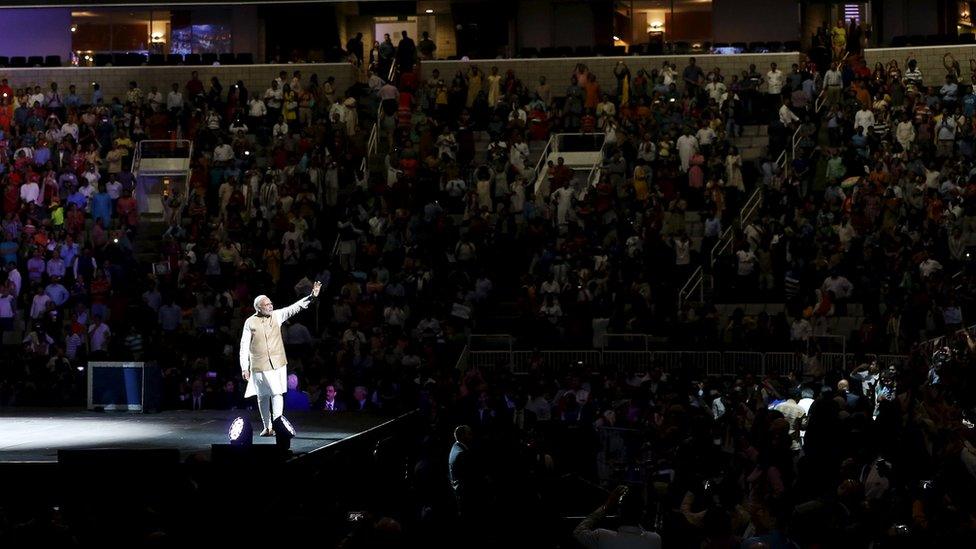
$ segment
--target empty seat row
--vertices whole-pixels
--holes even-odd
[[[61,58],[57,55],[51,55],[49,56],[0,56],[0,67],[22,68],[27,67],[56,67],[61,66]]]
[[[149,56],[148,64],[152,66],[167,65],[212,65],[215,63],[222,65],[238,65],[253,64],[253,54],[249,53],[223,53],[219,54],[211,53],[205,53],[203,54],[171,54],[167,55],[157,54],[153,54]]]
[[[93,59],[95,66],[135,66],[148,65],[152,66],[199,65],[212,65],[216,63],[223,65],[237,65],[254,64],[253,53],[226,53],[218,54],[214,53],[194,54],[155,54],[147,55],[139,53],[99,53],[94,55]],[[58,67],[62,66],[61,57],[57,55],[47,56],[0,56],[0,68],[51,67]]]
[[[676,54],[706,53],[715,49],[733,47],[747,53],[781,52],[800,51],[800,41],[788,41],[716,43],[707,42],[699,43],[693,43],[681,41],[665,44],[661,43],[637,44],[629,46],[578,46],[574,48],[569,46],[536,48],[532,47],[520,48],[518,57],[525,58],[589,57],[594,56],[653,55]]]
[[[95,54],[94,59],[95,66],[138,66],[142,65],[159,66],[194,65],[211,65],[218,63],[222,65],[253,64],[253,55],[249,53],[226,53],[218,54],[214,53],[194,54],[150,54],[147,58],[146,54],[134,53],[124,54]]]
[[[905,35],[893,37],[890,45],[893,47],[903,47],[933,45],[971,44],[976,43],[976,36],[972,33],[962,33],[958,35],[935,34],[925,35]]]

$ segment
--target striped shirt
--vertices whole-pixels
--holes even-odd
[[[83,344],[83,340],[79,334],[74,333],[67,337],[65,342],[66,348],[66,356],[70,359],[76,359],[78,350]]]

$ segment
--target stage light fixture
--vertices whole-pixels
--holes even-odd
[[[239,416],[233,420],[228,430],[229,441],[231,445],[240,446],[248,446],[252,444],[253,440],[253,431],[249,418]]]
[[[297,435],[296,431],[290,422],[284,417],[284,416],[280,416],[273,421],[272,427],[275,433],[276,446],[282,451],[286,451],[290,449],[291,439]]]

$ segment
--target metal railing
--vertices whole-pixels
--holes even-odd
[[[950,334],[929,339],[923,342],[919,343],[919,348],[925,353],[929,355],[941,347],[947,346],[953,343],[952,339],[959,340],[965,338],[976,338],[976,325],[972,325],[964,328],[961,328]]]
[[[549,139],[536,164],[534,173],[535,179],[533,189],[533,195],[535,195],[540,187],[544,177],[548,176],[545,168],[547,160],[550,154],[556,150],[556,138],[557,134],[552,134]],[[544,199],[549,197],[543,197]]]
[[[689,299],[697,293],[699,302],[704,302],[704,272],[703,267],[699,265],[692,273],[682,288],[679,289],[678,296],[678,309],[680,310]]]
[[[719,257],[727,252],[733,245],[736,228],[740,230],[749,223],[761,208],[763,195],[761,186],[757,186],[745,203],[736,219],[736,227],[729,227],[724,230],[715,244],[709,252],[708,261],[709,267],[714,267]],[[700,266],[694,270],[678,293],[678,309],[680,310],[687,301],[697,294],[700,301],[704,301],[705,279],[704,267]]]
[[[164,140],[155,140],[143,139],[136,144],[130,171],[137,176],[143,159],[158,158],[178,158],[185,161],[192,159],[193,143],[191,140],[182,139]]]
[[[599,153],[599,157],[598,159],[591,169],[587,177],[585,188],[580,190],[584,191],[597,185],[599,182],[601,175],[603,161],[605,160],[608,143],[606,139],[606,134],[604,131],[604,138]]]
[[[570,133],[557,133],[551,135],[545,147],[541,153],[535,167],[535,177],[533,193],[537,192],[542,182],[547,175],[546,164],[550,155],[562,151],[562,140],[568,137],[577,136],[585,136],[589,137],[602,136],[603,138],[598,150],[602,156],[606,143],[605,134],[597,132],[590,133],[576,132]],[[590,176],[593,176],[591,168]]]
[[[362,160],[360,169],[366,178],[368,175],[368,163],[369,159],[376,155],[378,148],[380,119],[382,111],[382,104],[377,108],[376,119],[367,141],[366,154]],[[388,74],[387,81],[392,83],[397,75],[397,64],[394,60]]]
[[[848,372],[859,355],[848,353],[752,352],[730,351],[680,351],[570,350],[514,351],[496,350],[474,351],[467,345],[457,366],[461,371],[470,366],[489,371],[501,369],[511,373],[524,375],[535,370],[551,374],[564,374],[575,369],[604,374],[619,373],[643,373],[659,367],[665,372],[712,377],[734,377],[744,375],[777,376],[803,372],[806,367],[816,362],[824,373],[835,371]],[[909,357],[901,355],[865,354],[860,356],[867,362],[876,362],[882,369],[892,365],[899,367],[907,363]]]
[[[783,150],[777,158],[776,164],[782,171],[784,177],[788,176],[789,172],[789,162],[796,157],[796,153],[800,140],[799,135],[803,127],[802,125],[798,125],[792,136],[789,146]]]
[[[172,158],[180,160],[181,164],[179,169],[151,170],[146,175],[150,177],[157,176],[161,178],[170,177],[182,177],[181,201],[179,205],[180,211],[189,204],[190,190],[189,184],[192,167],[193,149],[193,141],[185,139],[163,140],[155,140],[143,139],[137,143],[134,149],[130,171],[135,179],[139,178],[143,160]]]

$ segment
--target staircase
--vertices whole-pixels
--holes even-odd
[[[179,192],[186,204],[189,192],[190,164],[192,156],[193,144],[187,140],[143,140],[136,146],[131,170],[136,184],[136,192],[145,196],[145,207],[139,209],[140,222],[134,243],[135,258],[140,262],[152,263],[158,256],[162,235],[166,228],[163,216],[163,200],[173,192]]]
[[[491,334],[511,333],[514,325],[522,317],[516,298],[519,282],[515,280],[494,280],[494,289],[492,298],[486,309],[478,310],[475,319],[475,329],[478,333]],[[475,133],[475,165],[481,165],[486,161],[489,140],[487,132],[480,131]],[[530,166],[537,165],[547,145],[547,141],[529,141],[530,156],[525,165]]]
[[[701,254],[703,266],[698,267],[678,291],[678,308],[688,301],[705,301],[710,299],[714,283],[712,279],[711,268],[720,256],[731,251],[736,229],[740,230],[759,212],[762,202],[761,184],[757,181],[743,206],[730,227],[726,227],[715,246],[710,250],[701,250],[701,244],[703,237],[703,223],[699,212],[686,212],[686,229],[692,242],[692,248]],[[742,127],[742,135],[730,138],[732,143],[738,148],[744,163],[754,163],[767,154],[769,142],[767,125],[751,125]],[[784,151],[778,161],[781,168],[786,169],[788,161],[793,157]],[[799,129],[794,136],[794,148]]]
[[[769,143],[768,130],[768,126],[764,125],[751,125],[742,127],[742,135],[731,139],[732,144],[738,148],[740,152],[744,162],[752,162],[761,158],[767,152]]]

